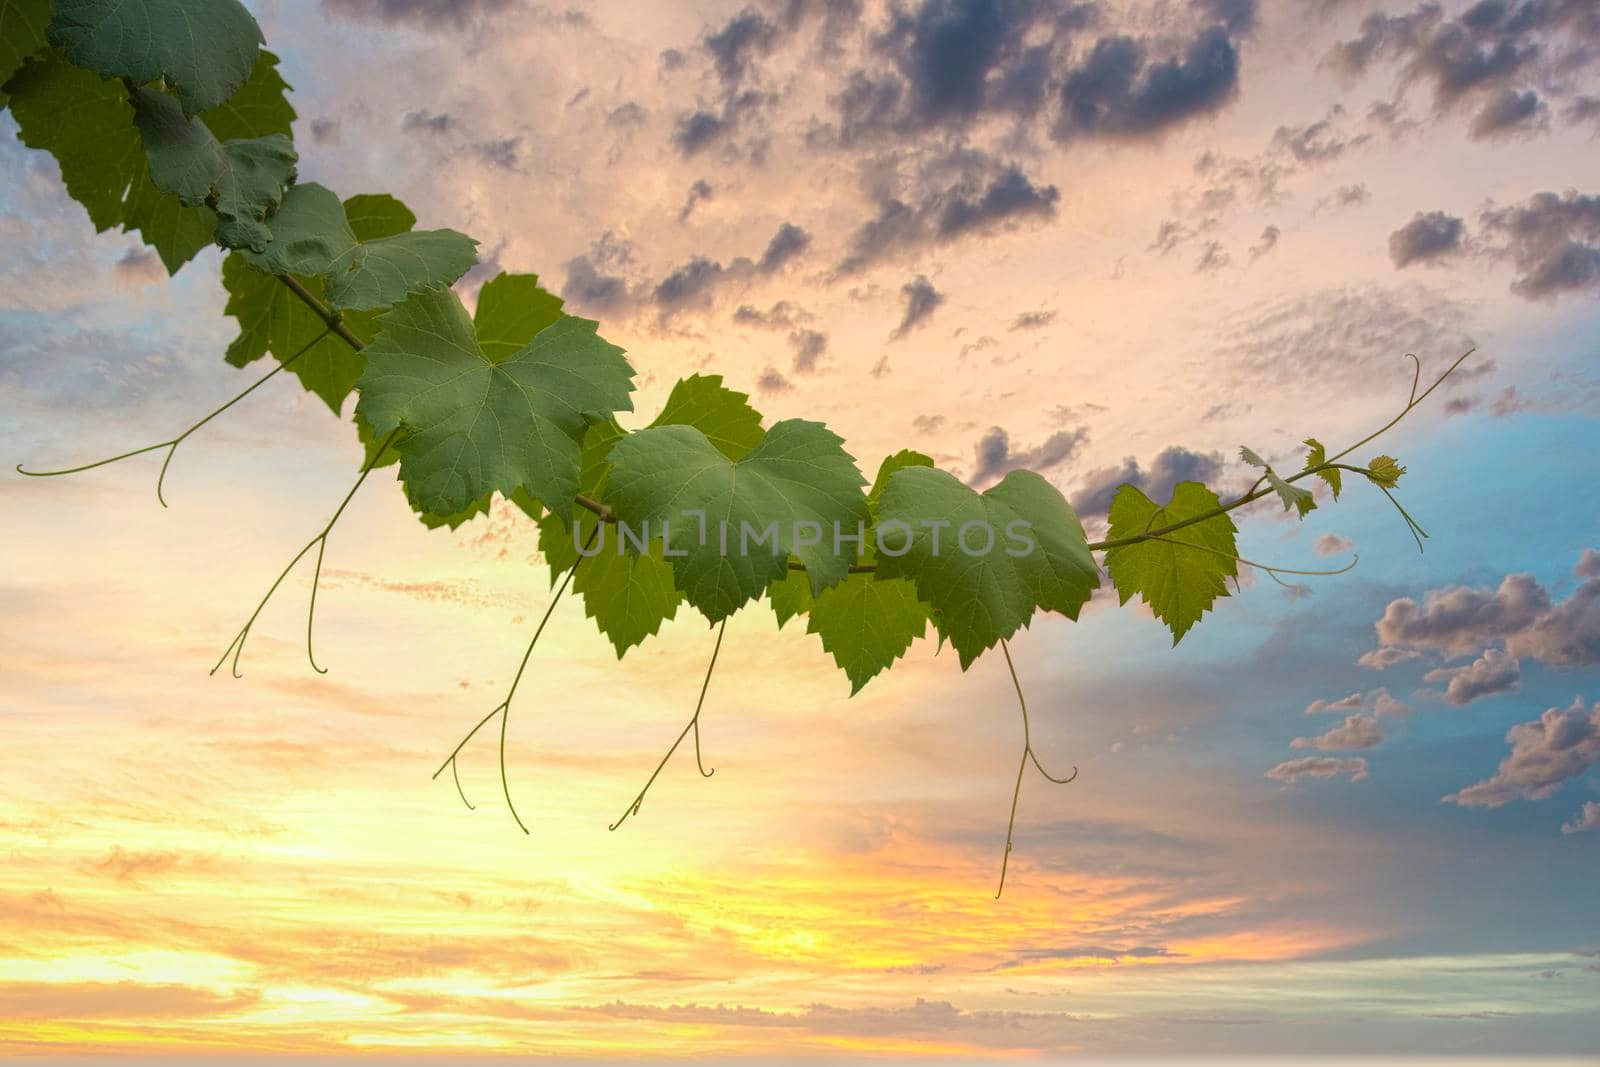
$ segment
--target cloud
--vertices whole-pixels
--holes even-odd
[[[1374,748],[1381,744],[1385,735],[1381,724],[1376,717],[1362,713],[1348,715],[1343,723],[1315,737],[1297,737],[1289,744],[1292,749],[1312,748],[1324,751],[1360,750]]]
[[[1335,105],[1324,119],[1298,126],[1279,125],[1272,139],[1273,147],[1287,152],[1302,164],[1318,164],[1338,159],[1349,149],[1370,141],[1370,134],[1344,135],[1335,124],[1335,120],[1345,115],[1343,107]]]
[[[1059,314],[1057,310],[1020,312],[1014,319],[1007,329],[1013,332],[1027,330],[1032,330],[1044,328],[1055,321]]]
[[[758,269],[765,273],[774,273],[805,252],[811,243],[811,235],[805,230],[787,221],[782,224],[769,242],[757,265]]]
[[[1256,244],[1249,249],[1249,259],[1253,262],[1272,252],[1276,247],[1281,236],[1281,231],[1277,225],[1268,225],[1263,231]]]
[[[1330,209],[1341,209],[1359,206],[1369,202],[1371,198],[1370,192],[1363,182],[1338,187],[1334,192],[1318,201],[1317,210]]]
[[[794,350],[794,358],[793,371],[798,374],[809,374],[815,371],[817,363],[827,351],[829,340],[827,335],[818,331],[809,329],[796,329],[789,334],[789,341]]]
[[[1342,758],[1328,757],[1302,757],[1280,763],[1266,771],[1264,776],[1270,779],[1287,783],[1294,783],[1305,779],[1328,780],[1347,775],[1351,782],[1366,780],[1369,771],[1367,759],[1359,757]]]
[[[706,110],[698,110],[680,117],[672,138],[674,144],[686,158],[694,155],[721,137],[728,130],[728,123],[718,115]]]
[[[1324,556],[1339,555],[1352,551],[1355,546],[1351,539],[1329,532],[1318,537],[1313,546],[1314,551],[1318,554]]]
[[[158,257],[153,251],[143,247],[130,249],[114,263],[113,270],[117,281],[122,284],[137,287],[156,282],[165,281],[168,276]]]
[[[946,301],[946,297],[935,289],[926,276],[920,276],[901,287],[905,308],[902,320],[891,336],[897,339],[905,337],[910,331],[924,323]]]
[[[1490,648],[1471,664],[1459,667],[1435,669],[1424,675],[1423,682],[1430,684],[1446,683],[1445,700],[1452,705],[1463,706],[1480,698],[1515,691],[1519,688],[1521,676],[1520,661],[1501,650]]]
[[[1548,108],[1533,90],[1518,92],[1508,89],[1486,104],[1474,118],[1470,128],[1470,136],[1476,140],[1488,140],[1516,135],[1528,135],[1547,127]]]
[[[1217,26],[1201,32],[1180,54],[1152,62],[1146,42],[1123,36],[1102,38],[1079,64],[1068,72],[1059,93],[1060,112],[1053,128],[1054,137],[1063,141],[1089,136],[1129,138],[1156,135],[1189,119],[1215,112],[1233,99],[1238,89],[1239,55],[1225,27]]]
[[[1571,821],[1563,824],[1561,828],[1562,833],[1568,835],[1589,832],[1600,831],[1600,803],[1592,801],[1586,801],[1580,810]],[[1585,967],[1586,970],[1597,969],[1592,967]]]
[[[1520,206],[1486,210],[1481,219],[1485,237],[1497,243],[1490,253],[1511,260],[1518,273],[1511,290],[1532,300],[1568,293],[1600,288],[1600,195],[1582,195],[1570,190],[1562,195],[1549,192],[1539,193]]]
[[[1580,578],[1600,579],[1600,550],[1593,548],[1585,548],[1582,552],[1573,573]]]
[[[697,179],[691,186],[684,204],[679,213],[679,223],[686,222],[701,203],[714,199],[714,188],[704,179]]]
[[[1204,274],[1218,271],[1226,267],[1230,262],[1231,257],[1223,248],[1220,242],[1213,240],[1206,243],[1194,268],[1196,273]]]
[[[1443,801],[1467,807],[1498,808],[1517,798],[1537,800],[1549,797],[1563,784],[1600,763],[1600,702],[1586,712],[1580,698],[1567,709],[1549,708],[1537,720],[1513,726],[1505,736],[1513,750],[1500,764],[1497,773],[1490,778],[1445,797]]]
[[[435,113],[425,109],[409,112],[402,119],[402,131],[432,135],[441,135],[449,132],[458,125],[458,121],[449,113]]]
[[[1408,597],[1391,601],[1376,624],[1380,645],[1458,656],[1475,655],[1490,644],[1511,634],[1522,632],[1551,609],[1549,595],[1530,574],[1508,575],[1496,590],[1458,586],[1426,592],[1422,605]]]
[[[1396,269],[1403,269],[1415,263],[1432,264],[1464,252],[1465,221],[1437,210],[1426,214],[1418,212],[1409,223],[1392,233],[1388,240],[1390,257]]]
[[[1378,718],[1402,718],[1411,714],[1411,708],[1393,696],[1387,688],[1378,688],[1364,694],[1358,691],[1336,700],[1317,699],[1305,708],[1305,714],[1309,716],[1323,714],[1367,711]]]
[[[715,70],[724,84],[730,88],[737,87],[746,76],[755,57],[769,52],[780,37],[780,28],[755,9],[747,6],[716,32],[707,34],[703,45],[713,58]]]
[[[996,426],[985,433],[976,446],[974,467],[967,479],[968,484],[975,487],[986,484],[1003,476],[1013,470],[1026,469],[1041,473],[1067,462],[1088,439],[1087,431],[1081,428],[1070,431],[1057,431],[1035,448],[1013,450],[1007,430]]]
[[[510,10],[518,6],[517,0],[322,0],[323,9],[334,16],[355,21],[379,22],[392,25],[408,24],[423,29],[462,29],[472,22],[485,17]]]
[[[1073,507],[1080,516],[1103,516],[1107,514],[1111,500],[1119,486],[1125,483],[1136,485],[1158,504],[1169,500],[1177,483],[1184,481],[1209,482],[1221,473],[1222,457],[1217,453],[1202,454],[1179,446],[1171,446],[1160,452],[1146,470],[1132,457],[1125,458],[1122,465],[1099,469],[1088,474],[1072,499]]]
[[[1384,646],[1364,653],[1358,660],[1358,666],[1380,670],[1405,662],[1421,658],[1422,653],[1418,650],[1397,648],[1390,646]]]
[[[850,240],[848,253],[837,269],[847,275],[885,259],[975,236],[1009,230],[1027,221],[1044,221],[1054,217],[1060,194],[1056,186],[1037,186],[1017,165],[1003,162],[982,153],[963,153],[956,157],[938,161],[937,171],[953,165],[961,172],[954,181],[934,182],[911,196],[911,202],[891,194],[879,197],[875,216],[859,227]]]
[[[592,244],[589,251],[570,260],[565,265],[567,276],[561,295],[568,301],[583,309],[599,313],[617,311],[630,300],[629,285],[621,271],[632,262],[632,246],[608,230]]]

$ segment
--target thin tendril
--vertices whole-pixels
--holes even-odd
[[[462,787],[459,777],[458,766],[453,759],[450,764],[452,769],[453,779],[459,795],[469,810],[477,810],[466,796]]]
[[[291,560],[268,589],[249,618],[209,673],[213,676],[232,655],[231,675],[240,679],[239,661],[252,628],[266,605],[287,576],[312,547],[319,546],[318,567],[313,582],[307,629],[307,649],[312,667],[322,673],[326,673],[316,663],[311,653],[311,620],[314,615],[316,590],[320,575],[322,554],[331,531],[390,443],[399,431],[395,429],[387,435],[364,466],[359,477],[343,499],[327,523]]]
[[[1008,869],[1010,855],[1013,850],[1013,838],[1023,776],[1030,759],[1042,776],[1053,783],[1063,785],[1071,782],[1078,776],[1078,768],[1074,766],[1070,775],[1063,777],[1054,776],[1044,768],[1031,744],[1031,731],[1025,697],[1010,654],[1007,641],[1002,639],[1000,643],[1019,703],[1024,727],[1024,746],[1014,787],[1005,848],[996,899],[1002,896]]]
[[[1183,547],[1192,548],[1217,555],[1229,560],[1260,570],[1274,576],[1281,574],[1304,576],[1335,576],[1347,573],[1359,563],[1359,555],[1355,556],[1350,564],[1338,569],[1328,570],[1303,570],[1262,564],[1208,546],[1187,542],[1164,536],[1154,536],[1148,539]]]
[[[17,473],[30,477],[57,477],[91,470],[163,448],[167,449],[167,454],[160,469],[156,484],[156,494],[161,507],[167,507],[163,492],[165,477],[178,448],[186,439],[208,423],[238,403],[301,357],[332,331],[325,330],[288,359],[280,361],[275,367],[244,390],[193,424],[176,437],[94,462],[65,469],[46,471],[29,471],[20,464],[16,466]]]
[[[461,789],[456,759],[463,749],[481,729],[497,716],[501,716],[501,727],[499,743],[499,765],[503,791],[508,808],[520,829],[527,836],[530,832],[518,813],[510,793],[505,760],[505,748],[510,706],[534,650],[555,609],[572,580],[578,567],[587,556],[580,554],[566,573],[565,577],[555,592],[532,636],[504,700],[487,714],[466,734],[432,776],[435,781],[447,767],[452,769],[459,794],[469,810],[476,810]],[[585,553],[591,547],[599,531],[598,525],[584,545]]]
[[[714,768],[708,772],[700,760],[699,739],[699,722],[709,685],[720,651],[727,621],[725,617],[718,629],[712,656],[709,662],[693,716],[664,755],[637,796],[615,823],[610,824],[608,830],[615,831],[631,816],[639,813],[646,794],[684,739],[693,731],[695,739],[697,765],[702,776],[708,778],[715,773]]]

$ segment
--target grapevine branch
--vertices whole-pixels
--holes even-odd
[[[525,836],[530,833],[517,811],[510,793],[505,758],[506,735],[511,703],[535,648],[556,607],[572,580],[578,567],[587,556],[580,554],[571,566],[553,596],[531,638],[504,700],[481,719],[464,737],[432,776],[435,780],[448,766],[452,771],[457,791],[469,810],[476,810],[462,789],[458,773],[457,758],[463,749],[481,729],[497,716],[502,718],[499,745],[499,764],[502,787],[508,808]],[[591,547],[599,531],[597,526],[584,546],[585,553]]]
[[[328,335],[332,330],[325,330],[287,359],[281,361],[271,370],[245,389],[194,423],[173,439],[159,442],[90,463],[65,469],[42,471],[27,471],[20,463],[16,467],[17,472],[30,477],[54,477],[84,472],[164,448],[168,450],[156,481],[156,494],[161,507],[168,507],[163,494],[164,478],[179,446],[191,435],[247,397],[266,382],[295,362]]]
[[[1013,838],[1022,780],[1030,759],[1043,777],[1055,784],[1068,784],[1078,776],[1078,768],[1074,766],[1070,775],[1063,777],[1053,776],[1043,766],[1031,744],[1031,732],[1025,698],[1009,650],[1008,642],[1002,638],[1000,644],[1019,703],[1024,730],[1024,745],[1014,788],[1005,847],[996,899],[1002,895],[1008,867],[1009,857],[1013,849]]]
[[[714,775],[715,769],[706,770],[701,753],[699,723],[711,677],[716,664],[727,622],[726,617],[718,626],[716,640],[693,715],[656,767],[634,800],[618,819],[607,828],[612,831],[617,830],[630,816],[638,814],[646,794],[685,738],[692,732],[694,737],[695,755],[698,770],[702,777],[708,778]]]
[[[390,432],[375,450],[358,477],[325,526],[292,558],[266,592],[249,618],[209,673],[213,676],[232,655],[231,675],[239,679],[239,660],[251,630],[266,605],[292,569],[316,546],[317,556],[312,583],[306,630],[306,644],[308,659],[316,673],[328,673],[315,662],[312,639],[316,597],[327,541],[331,531],[398,431]]]

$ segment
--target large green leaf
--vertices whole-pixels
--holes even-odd
[[[137,89],[132,95],[136,124],[147,155],[151,180],[161,190],[176,197],[186,206],[208,205],[218,214],[217,241],[225,247],[264,250],[272,236],[266,221],[282,202],[285,187],[295,179],[297,156],[288,137],[276,133],[261,137],[221,142],[202,119],[187,117],[172,96],[149,89]]]
[[[626,550],[613,526],[597,537],[598,551],[576,571],[572,587],[584,598],[586,613],[611,641],[619,657],[657,632],[662,623],[673,618],[682,598],[660,541],[652,542],[645,554]],[[747,395],[723,387],[720,376],[693,375],[677,382],[652,426],[683,425],[697,427],[728,459],[740,459],[758,445],[764,433],[759,413],[749,406]],[[548,513],[540,518],[540,544],[551,567],[552,584],[578,559],[578,549],[594,532],[599,520],[592,512],[582,511],[575,516],[576,530],[560,517]],[[594,499],[604,499],[611,468],[608,455],[625,433],[610,420],[591,427],[585,438],[579,491]]]
[[[1148,541],[1107,550],[1106,564],[1123,605],[1137,593],[1172,633],[1174,646],[1218,598],[1227,596],[1226,578],[1237,577],[1236,527],[1227,515],[1218,515]],[[1171,503],[1159,507],[1134,485],[1122,485],[1114,496],[1109,515],[1109,538],[1117,541],[1193,519],[1221,506],[1216,494],[1198,482],[1186,481],[1175,486]]]
[[[126,88],[71,64],[52,48],[28,60],[7,85],[21,140],[28,146],[49,151],[56,159],[69,194],[84,206],[98,231],[117,226],[137,232],[156,250],[170,274],[174,273],[214,238],[218,219],[208,206],[187,206],[154,186]],[[286,87],[275,69],[276,57],[263,50],[250,79],[234,100],[200,117],[219,139],[243,139],[287,133],[294,114],[282,97]]]
[[[0,87],[6,82],[28,56],[44,47],[46,43],[45,31],[51,15],[51,0],[0,0]],[[0,106],[4,105],[4,97],[0,94]]]
[[[411,231],[365,241],[353,229],[344,206],[333,192],[315,183],[302,183],[290,189],[272,223],[273,239],[263,252],[247,255],[251,264],[268,273],[326,277],[327,302],[336,309],[368,309],[393,305],[421,287],[450,285],[475,263],[476,241],[453,230]]]
[[[400,474],[414,509],[449,516],[491,491],[507,496],[521,488],[565,518],[579,486],[580,444],[588,423],[630,408],[633,372],[619,348],[600,339],[593,321],[564,316],[513,356],[493,363],[479,344],[472,323],[459,299],[447,288],[431,287],[418,291],[379,318],[380,334],[365,350],[367,364],[359,382],[358,412],[380,438],[402,427]]]
[[[252,268],[241,253],[233,252],[223,261],[223,282],[229,298],[224,312],[237,318],[241,331],[227,350],[226,360],[241,368],[270,352],[282,362],[311,346],[288,367],[306,389],[319,397],[338,415],[365,367],[365,357],[337,335],[327,333],[324,322],[277,277]],[[360,194],[345,200],[345,208],[352,228],[362,240],[372,240],[408,231],[416,218],[399,200],[383,194]],[[344,326],[364,343],[376,336],[378,311],[345,311]],[[326,294],[319,278],[300,278],[301,284],[320,300]]]
[[[863,478],[837,436],[818,423],[789,419],[773,426],[756,447],[735,462],[696,427],[685,425],[652,426],[622,438],[611,451],[607,501],[634,532],[665,541],[679,589],[713,623],[727,617],[784,574],[791,553],[805,564],[813,594],[842,580],[856,554],[852,545],[835,552],[835,530],[852,538],[868,519]]]
[[[895,473],[880,498],[879,521],[882,534],[877,574],[912,580],[921,600],[931,607],[937,626],[958,652],[963,669],[989,648],[1027,624],[1037,609],[1056,611],[1074,620],[1098,583],[1098,573],[1079,520],[1059,491],[1032,471],[1014,471],[981,495],[945,471],[912,465]]]
[[[75,64],[111,79],[128,79],[141,84],[164,79],[177,95],[186,114],[192,116],[223,103],[251,76],[263,37],[253,17],[238,0],[55,0],[55,15],[48,28],[49,39]]]

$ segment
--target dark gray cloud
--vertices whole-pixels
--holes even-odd
[[[606,121],[609,126],[624,128],[642,125],[648,118],[648,111],[641,105],[634,101],[627,101],[608,111]]]
[[[1520,687],[1521,665],[1518,659],[1497,648],[1489,648],[1476,660],[1466,666],[1439,668],[1428,672],[1422,680],[1428,684],[1446,684],[1444,699],[1452,705],[1463,706],[1481,698],[1515,691]]]
[[[1526,121],[1539,100],[1528,91],[1528,82],[1571,83],[1570,75],[1600,60],[1600,11],[1591,0],[1480,0],[1450,18],[1435,0],[1428,0],[1407,14],[1372,13],[1362,21],[1358,35],[1335,46],[1329,62],[1349,75],[1360,75],[1379,62],[1398,66],[1403,86],[1419,84],[1431,87],[1436,110],[1443,112],[1470,98],[1483,101],[1473,129],[1482,127],[1486,136]]]
[[[1282,762],[1266,771],[1264,776],[1270,779],[1291,784],[1305,779],[1326,780],[1346,776],[1352,782],[1365,780],[1369,773],[1367,759],[1360,757],[1341,758],[1331,757],[1303,757]]]
[[[1272,252],[1276,247],[1281,237],[1281,231],[1277,225],[1268,225],[1263,231],[1256,244],[1249,249],[1249,258],[1252,263]]]
[[[1501,762],[1495,775],[1446,797],[1445,801],[1467,807],[1497,808],[1517,798],[1536,800],[1549,797],[1562,785],[1600,763],[1600,702],[1587,712],[1580,698],[1567,709],[1549,708],[1537,720],[1512,726],[1505,737],[1512,750]]]
[[[1315,737],[1297,737],[1290,744],[1291,749],[1315,749],[1323,751],[1339,751],[1371,749],[1381,744],[1385,736],[1383,726],[1375,716],[1360,712],[1347,716],[1342,723]]]
[[[1389,254],[1396,269],[1403,269],[1415,263],[1431,264],[1459,254],[1465,249],[1465,220],[1439,211],[1416,214],[1411,221],[1391,234],[1388,240]]]
[[[379,22],[392,25],[407,24],[426,29],[462,29],[479,18],[522,8],[520,0],[322,0],[322,8],[331,15],[355,21]]]
[[[784,222],[770,241],[757,264],[759,270],[766,273],[775,272],[800,255],[809,247],[812,239],[807,231],[789,222]]]
[[[686,158],[694,155],[720,138],[728,129],[727,124],[718,114],[705,110],[698,110],[680,118],[673,135],[673,143]]]
[[[704,46],[712,57],[716,72],[725,85],[735,88],[743,81],[754,58],[769,53],[781,35],[781,29],[754,8],[746,7],[718,30],[705,36]]]
[[[791,382],[775,369],[767,366],[757,380],[757,388],[763,392],[780,392],[787,391],[792,388]]]
[[[1055,310],[1040,310],[1019,313],[1013,320],[1008,329],[1013,332],[1017,331],[1041,329],[1049,325],[1055,321],[1059,313]]]
[[[457,125],[457,120],[448,113],[434,113],[426,109],[406,113],[402,121],[402,129],[408,132],[423,133],[432,135],[448,133]]]
[[[480,159],[488,164],[508,170],[516,170],[519,162],[522,140],[521,136],[480,142],[473,146],[473,152]]]
[[[1331,194],[1319,202],[1319,207],[1345,208],[1359,206],[1368,202],[1372,196],[1365,183],[1356,183],[1339,187]]]
[[[710,200],[714,197],[714,190],[710,183],[703,179],[698,179],[691,186],[679,215],[679,223],[686,222],[701,203]]]
[[[1114,493],[1124,483],[1135,485],[1158,504],[1169,501],[1175,487],[1181,481],[1209,482],[1221,473],[1223,459],[1219,453],[1202,454],[1179,446],[1171,446],[1160,452],[1146,470],[1132,457],[1127,457],[1120,466],[1099,469],[1087,475],[1072,499],[1073,507],[1080,516],[1106,516]]]
[[[1203,31],[1180,55],[1152,61],[1147,43],[1125,36],[1103,38],[1065,78],[1060,93],[1060,110],[1052,132],[1061,141],[1090,136],[1135,137],[1154,135],[1190,119],[1217,111],[1233,99],[1238,89],[1239,55],[1226,29],[1220,26]]]
[[[621,272],[632,260],[632,249],[630,244],[609,231],[593,244],[588,252],[573,258],[565,264],[567,275],[561,295],[578,308],[596,313],[610,312],[620,309],[630,301],[629,284]]]
[[[1196,263],[1194,269],[1196,273],[1204,274],[1218,272],[1230,264],[1231,257],[1219,241],[1211,240],[1206,242]]]
[[[1568,105],[1563,114],[1568,121],[1576,124],[1581,123],[1597,123],[1595,135],[1600,136],[1600,97],[1586,96],[1579,96]]]
[[[1335,106],[1324,119],[1298,126],[1279,125],[1272,139],[1272,147],[1288,152],[1301,164],[1316,164],[1336,160],[1348,150],[1370,140],[1370,134],[1345,135],[1335,122],[1345,114],[1343,107]]]
[[[1023,469],[1042,473],[1059,466],[1071,459],[1088,439],[1087,431],[1082,428],[1055,432],[1037,447],[1017,449],[1012,446],[1009,435],[1005,429],[995,425],[981,437],[975,448],[974,466],[967,478],[968,484],[977,487],[985,485],[1014,470]]]
[[[796,329],[789,334],[789,341],[794,351],[793,371],[797,374],[809,374],[815,371],[817,363],[827,351],[829,340],[827,335],[819,331],[808,329]]]
[[[1533,89],[1521,92],[1507,89],[1487,102],[1472,120],[1470,135],[1477,140],[1487,140],[1516,135],[1525,135],[1547,127],[1548,108]]]
[[[1536,195],[1520,206],[1486,210],[1481,219],[1484,236],[1493,243],[1492,254],[1511,260],[1518,272],[1511,289],[1532,300],[1600,287],[1600,195],[1582,195],[1573,190],[1560,195],[1548,192]]]
[[[881,196],[875,216],[859,228],[852,237],[846,258],[838,265],[840,273],[852,273],[874,263],[971,236],[1008,229],[1027,221],[1043,221],[1054,217],[1060,194],[1056,186],[1038,186],[1016,166],[982,154],[969,152],[944,161],[961,171],[954,181],[937,184],[923,191],[909,203],[895,196]]]
[[[320,145],[334,144],[338,142],[340,134],[340,122],[335,119],[320,117],[310,121],[310,131],[313,141]]]
[[[919,275],[916,279],[904,285],[901,291],[905,306],[901,322],[891,335],[896,339],[905,337],[910,331],[925,323],[946,300],[944,295],[936,290],[927,277]]]
[[[741,305],[733,314],[733,321],[744,325],[765,328],[789,328],[812,320],[813,316],[804,309],[787,300],[780,300],[765,310],[749,305]]]

